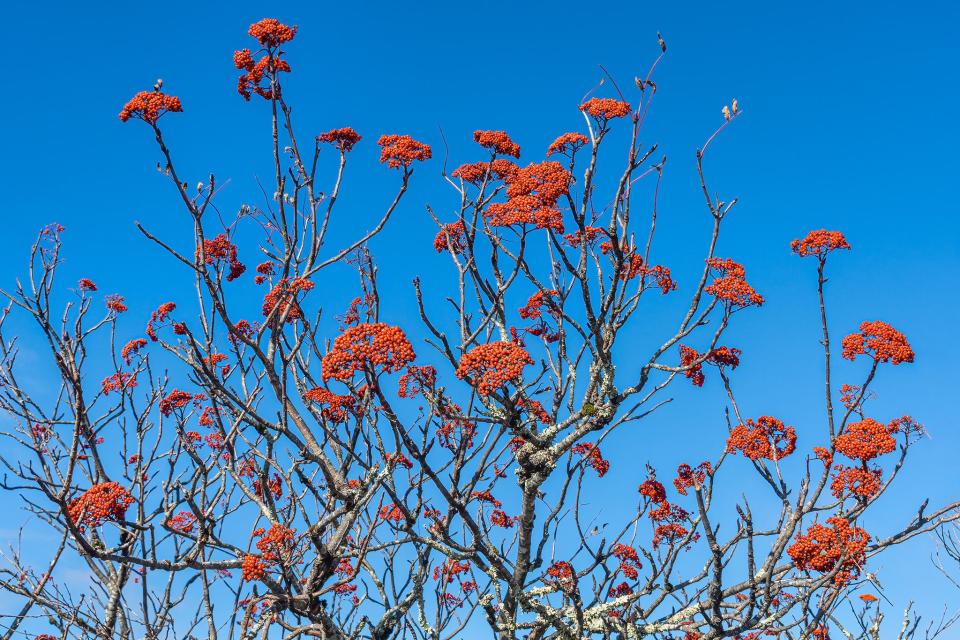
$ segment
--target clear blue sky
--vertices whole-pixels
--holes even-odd
[[[376,164],[374,140],[380,133],[409,133],[440,148],[439,127],[450,142],[453,164],[474,159],[470,134],[476,128],[505,129],[525,148],[528,162],[558,134],[582,125],[575,106],[600,77],[599,63],[628,87],[657,54],[656,31],[662,31],[670,49],[656,77],[659,91],[648,135],[670,157],[662,202],[661,258],[681,277],[699,267],[704,222],[692,153],[720,121],[720,108],[736,96],[745,112],[714,148],[708,165],[714,189],[742,201],[729,223],[720,253],[745,262],[751,281],[769,300],[762,310],[741,314],[732,336],[748,350],[736,383],[752,414],[771,413],[802,427],[816,428],[820,388],[813,264],[790,256],[788,242],[814,228],[842,229],[856,250],[833,261],[830,291],[833,333],[843,335],[865,319],[883,319],[905,332],[918,355],[916,364],[884,371],[875,408],[882,419],[910,412],[928,427],[932,437],[919,446],[908,473],[868,522],[878,531],[908,519],[911,507],[928,495],[934,505],[958,493],[955,456],[960,449],[954,377],[960,349],[951,327],[960,314],[956,283],[960,267],[960,208],[955,190],[960,175],[956,28],[960,11],[955,3],[831,2],[591,3],[579,2],[407,2],[297,3],[197,2],[12,2],[4,11],[8,45],[4,96],[0,103],[4,232],[0,269],[4,288],[24,272],[28,246],[41,225],[56,220],[67,227],[68,273],[92,277],[104,290],[123,292],[140,317],[178,292],[187,280],[167,275],[172,265],[132,228],[135,219],[167,237],[187,238],[188,225],[176,199],[154,169],[157,158],[149,132],[139,123],[121,125],[116,114],[129,96],[163,77],[165,89],[182,97],[185,113],[164,120],[183,172],[194,183],[211,171],[231,181],[221,201],[226,211],[257,198],[255,178],[270,173],[264,104],[246,103],[236,95],[232,51],[248,45],[247,25],[267,15],[301,27],[288,52],[294,73],[288,93],[304,136],[349,124],[365,136],[345,199],[354,215],[371,216],[385,197],[372,186],[394,184]],[[434,231],[422,205],[452,203],[435,161],[418,171],[413,189],[389,232],[372,247],[385,269],[388,303],[413,323],[409,279],[442,265],[429,246]],[[696,394],[683,388],[670,414],[658,418],[640,443],[609,452],[614,467],[647,458],[668,469],[694,456],[678,453],[679,442],[704,441],[703,458],[718,448],[723,403],[718,389],[709,383]],[[912,595],[934,612],[959,594],[928,565],[933,542],[921,540],[874,566],[898,606]],[[330,292],[335,299],[352,297],[352,291]]]

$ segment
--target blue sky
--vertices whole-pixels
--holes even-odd
[[[135,219],[164,236],[187,240],[188,220],[154,168],[157,158],[148,130],[138,123],[122,125],[116,115],[127,98],[162,77],[167,90],[182,97],[185,113],[166,119],[165,131],[191,184],[213,172],[230,182],[220,201],[227,211],[258,198],[255,177],[270,175],[266,106],[237,97],[231,53],[248,44],[246,26],[267,15],[301,27],[288,50],[294,74],[287,93],[304,136],[349,124],[365,136],[344,198],[353,216],[374,216],[396,178],[376,165],[376,135],[406,132],[441,149],[440,128],[450,143],[451,164],[476,159],[470,136],[474,129],[505,129],[524,147],[529,161],[557,135],[582,125],[575,106],[600,77],[600,63],[628,87],[657,54],[656,33],[662,31],[670,49],[656,76],[659,91],[646,137],[670,157],[663,193],[659,260],[672,266],[681,279],[698,268],[706,227],[693,162],[695,149],[720,121],[720,108],[736,96],[745,112],[713,147],[707,166],[714,190],[740,198],[719,250],[740,260],[769,304],[738,317],[731,339],[747,349],[735,383],[751,414],[773,413],[798,426],[817,422],[820,386],[813,264],[790,256],[788,242],[816,227],[844,230],[855,251],[833,260],[829,295],[834,336],[843,336],[863,320],[883,319],[905,332],[918,355],[916,364],[885,370],[878,386],[878,418],[911,413],[927,426],[932,437],[918,448],[906,476],[871,518],[877,529],[908,519],[912,506],[928,495],[934,505],[956,494],[955,459],[959,446],[953,377],[960,350],[951,328],[960,312],[955,281],[960,265],[960,207],[955,193],[960,129],[956,124],[959,7],[952,3],[849,2],[627,3],[520,2],[418,3],[374,2],[285,4],[278,14],[273,3],[170,3],[13,3],[6,8],[8,75],[0,108],[5,229],[0,274],[4,288],[24,272],[29,245],[40,226],[55,220],[66,226],[67,273],[92,277],[104,290],[122,292],[140,316],[175,294],[187,281],[132,227]],[[436,160],[422,168],[389,231],[373,245],[398,321],[416,322],[408,281],[443,266],[429,244],[435,231],[422,207],[427,201],[440,210],[453,204]],[[675,406],[609,456],[616,468],[647,458],[668,469],[690,456],[677,452],[679,442],[704,441],[703,457],[716,450],[723,405],[719,388],[709,383],[700,391],[678,390]],[[898,606],[911,596],[930,604],[930,614],[959,595],[928,563],[932,541],[919,540],[881,562],[880,576]],[[355,291],[330,291],[332,300],[350,300]],[[843,363],[839,380],[857,368]]]

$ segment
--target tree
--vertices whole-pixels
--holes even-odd
[[[915,360],[907,337],[883,321],[867,321],[840,341],[841,357],[868,365],[862,384],[836,386],[832,380],[835,352],[826,314],[826,262],[851,247],[839,231],[816,230],[791,245],[796,256],[809,259],[818,292],[825,376],[823,425],[803,436],[777,416],[742,414],[731,380],[743,352],[721,340],[736,315],[764,305],[741,264],[716,253],[723,222],[737,203],[711,195],[703,165],[711,143],[742,114],[735,100],[695,158],[711,228],[702,272],[675,327],[648,356],[622,357],[624,337],[644,329],[641,310],[679,292],[668,267],[654,262],[657,197],[638,211],[636,184],[662,179],[665,163],[638,136],[656,92],[653,76],[666,44],[644,78],[636,80],[635,106],[616,88],[617,97],[591,97],[579,105],[586,133],[562,133],[541,160],[521,166],[519,146],[503,131],[474,132],[484,158],[442,175],[456,195],[456,215],[445,221],[427,208],[438,229],[433,248],[448,258],[459,286],[438,294],[414,281],[422,327],[397,327],[381,297],[369,242],[386,227],[431,147],[404,134],[379,137],[380,159],[400,180],[377,222],[345,246],[331,247],[328,235],[349,158],[361,136],[351,128],[332,129],[303,145],[282,89],[295,28],[267,18],[249,27],[258,48],[234,53],[240,96],[267,103],[273,138],[273,197],[225,222],[214,203],[220,185],[214,175],[192,188],[178,171],[160,122],[183,107],[158,84],[127,102],[119,119],[142,121],[155,135],[161,163],[194,229],[190,251],[137,225],[193,281],[196,311],[173,299],[154,310],[141,334],[119,294],[102,297],[94,281],[83,278],[60,308],[61,226],[44,227],[31,251],[29,276],[8,293],[0,331],[15,313],[32,319],[60,378],[35,390],[20,374],[17,339],[2,334],[0,402],[12,419],[2,460],[29,513],[60,537],[44,568],[36,569],[16,550],[1,585],[22,600],[3,637],[49,622],[47,638],[283,637],[380,638],[824,638],[843,625],[843,605],[863,601],[862,620],[879,613],[868,569],[872,556],[959,517],[956,503],[930,510],[924,503],[891,532],[866,531],[859,520],[898,476],[922,427],[909,416],[873,418],[865,406],[878,373]],[[692,461],[660,476],[652,466],[638,479],[624,471],[618,479],[639,484],[636,506],[625,506],[612,528],[594,531],[585,499],[612,470],[602,451],[610,435],[664,407],[669,384],[702,385],[707,374],[719,377],[728,396],[728,437],[712,461]],[[360,294],[341,317],[331,341],[324,332],[323,290],[343,285],[330,268],[348,264],[357,272]],[[717,505],[713,494],[724,468],[748,464],[758,481],[731,510]],[[90,593],[74,594],[56,576],[66,557],[81,558],[94,578]],[[236,244],[239,225],[259,229],[262,261],[248,274],[253,247]],[[601,193],[598,167],[619,163],[613,193]],[[340,160],[334,176],[318,175],[319,157],[333,152]],[[756,515],[750,501],[761,492],[779,512]],[[626,157],[616,162],[607,150],[613,137],[626,138]]]

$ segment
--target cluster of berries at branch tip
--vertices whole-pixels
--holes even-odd
[[[160,401],[158,406],[161,412],[165,416],[169,416],[173,411],[184,407],[192,402],[197,406],[207,398],[202,394],[191,394],[183,390],[175,389],[162,399]]]
[[[545,161],[540,163],[533,163],[512,173],[505,178],[507,202],[490,204],[484,212],[484,216],[491,227],[505,227],[530,224],[539,229],[549,229],[562,234],[564,230],[561,211],[557,208],[558,199],[568,194],[573,177],[559,162]]]
[[[865,419],[849,424],[846,428],[835,440],[835,447],[838,452],[852,459],[862,462],[867,462],[881,455],[892,452],[895,448],[896,442],[892,434],[897,432],[899,427],[895,422],[888,426],[870,418]]]
[[[416,356],[412,346],[402,329],[382,322],[361,324],[351,327],[335,338],[330,351],[322,359],[322,379],[326,381],[333,379],[346,382],[352,379],[356,373],[369,367],[374,373],[396,373],[415,360]]]
[[[457,255],[463,254],[467,248],[466,242],[467,242],[465,226],[461,220],[456,222],[442,225],[434,240],[434,248],[438,253],[443,251],[448,250]]]
[[[637,579],[642,565],[637,552],[634,548],[628,545],[617,543],[610,548],[609,555],[619,560],[620,564],[618,570],[628,579],[633,580]]]
[[[597,120],[601,125],[605,124],[608,120],[627,116],[631,110],[630,104],[626,102],[610,98],[592,98],[580,105],[579,109]]]
[[[143,91],[139,92],[125,104],[119,115],[120,120],[125,122],[132,118],[142,120],[151,125],[155,125],[158,120],[164,113],[173,112],[182,112],[182,105],[178,97],[165,94],[156,89],[155,91]]]
[[[229,239],[226,233],[222,233],[211,240],[203,240],[203,263],[210,265],[225,262],[228,266],[227,281],[237,280],[246,270],[246,266],[239,262],[237,247]],[[201,252],[199,246],[196,253],[197,262],[201,261]]]
[[[865,551],[872,537],[865,531],[851,524],[847,519],[840,517],[831,517],[826,520],[827,525],[815,523],[808,528],[806,533],[798,535],[796,541],[786,549],[798,570],[828,574],[835,571],[834,580],[835,585],[842,586],[857,578],[866,560]]]
[[[573,588],[576,576],[572,564],[566,561],[558,561],[553,564],[547,569],[546,573],[548,577],[544,582],[553,583],[563,590],[569,590]]]
[[[455,373],[459,379],[466,379],[477,391],[480,396],[488,396],[503,389],[506,384],[520,379],[524,366],[535,364],[525,349],[510,341],[499,341],[479,345],[464,354]]]
[[[123,521],[127,510],[135,501],[127,489],[116,482],[104,482],[94,485],[68,504],[67,515],[79,531],[83,532],[87,528],[95,528],[107,521]]]
[[[740,349],[723,346],[716,347],[708,352],[705,357],[689,346],[681,345],[680,350],[681,355],[680,362],[686,378],[690,379],[693,385],[700,387],[704,384],[705,378],[702,367],[705,362],[720,367],[729,366],[732,370],[739,366],[742,352]]]
[[[398,384],[398,396],[405,398],[413,398],[422,393],[424,389],[431,389],[436,385],[437,377],[437,371],[433,366],[429,365],[422,366],[410,365],[405,373],[400,378]]]
[[[835,497],[840,498],[848,493],[862,501],[867,500],[879,494],[882,487],[882,471],[878,466],[867,464],[881,456],[893,452],[897,445],[893,434],[902,433],[907,437],[922,430],[921,426],[907,415],[892,421],[886,425],[868,417],[847,425],[834,441],[834,448],[836,452],[858,462],[860,466],[835,465],[831,491]],[[834,462],[833,453],[822,447],[817,447],[814,452],[828,466]]]
[[[407,169],[416,161],[426,161],[432,157],[432,151],[430,146],[415,140],[408,135],[384,135],[379,138],[378,144],[381,148],[380,162],[386,164],[390,168],[402,168]]]
[[[890,362],[894,365],[914,362],[915,354],[905,336],[887,323],[880,321],[866,321],[860,324],[859,333],[853,333],[844,337],[841,343],[842,349],[842,357],[849,360],[854,360],[857,355],[869,355],[878,363]]]
[[[403,453],[398,451],[393,453],[387,453],[384,455],[385,467],[392,468],[400,467],[410,471],[413,467],[413,462],[406,457]]]
[[[549,146],[546,153],[547,157],[556,154],[568,155],[572,157],[577,151],[589,143],[589,139],[584,135],[579,133],[569,132],[558,136]]]
[[[506,180],[517,172],[520,168],[514,162],[501,158],[497,158],[489,162],[465,163],[453,171],[451,175],[468,183],[481,185],[484,181],[501,180]]]
[[[696,490],[703,486],[706,477],[712,473],[712,467],[709,462],[705,461],[693,468],[688,464],[684,463],[678,466],[677,475],[673,482],[676,489],[681,495],[687,495],[688,490],[692,488]]]
[[[474,141],[482,147],[491,150],[494,154],[511,156],[515,158],[520,158],[520,148],[509,136],[505,131],[490,131],[478,130],[474,132]]]
[[[269,530],[261,528],[252,531],[252,537],[260,537],[255,545],[260,555],[246,554],[242,562],[242,580],[247,581],[263,580],[267,571],[283,563],[288,563],[293,561],[295,530],[275,523]]]
[[[559,306],[556,298],[560,295],[557,290],[551,289],[549,290],[540,290],[531,295],[526,304],[518,310],[519,316],[524,319],[540,319],[542,315],[542,311],[546,310],[553,315],[559,314]]]
[[[334,393],[323,387],[315,387],[308,390],[304,393],[304,398],[311,402],[321,405],[321,414],[325,419],[335,423],[343,424],[347,422],[350,414],[355,411],[356,405],[356,399],[351,395],[339,395]]]
[[[137,379],[136,374],[123,372],[119,372],[103,379],[101,383],[102,394],[107,395],[113,392],[119,392],[131,389],[137,386]]]
[[[185,534],[193,533],[192,532],[197,521],[197,517],[193,513],[186,511],[181,511],[167,520],[167,527],[173,530]]]
[[[291,279],[283,278],[265,295],[262,307],[262,314],[273,323],[279,323],[281,319],[286,323],[294,323],[304,319],[304,313],[298,301],[298,295],[310,291],[314,288],[314,283],[304,278],[295,278]]]
[[[736,307],[758,306],[763,304],[764,300],[763,296],[756,292],[752,286],[745,281],[745,270],[743,266],[729,258],[724,259],[715,257],[708,259],[708,267],[718,275],[704,290],[706,293],[715,297],[719,300]]]
[[[138,353],[141,349],[147,345],[147,340],[144,338],[137,338],[127,342],[121,350],[121,356],[127,365],[131,364],[133,356]]]
[[[686,523],[689,519],[689,513],[679,506],[668,502],[664,485],[652,477],[644,481],[639,488],[639,493],[647,499],[649,508],[647,515],[654,524],[655,528],[652,542],[654,546],[658,546],[666,542],[672,544],[687,537],[691,532],[681,523]],[[689,536],[688,543],[691,543],[699,539],[699,532]]]
[[[176,308],[176,304],[172,302],[168,302],[163,304],[152,313],[145,330],[145,332],[150,339],[155,342],[159,341],[157,329],[170,319],[170,315]]]
[[[548,290],[540,290],[531,295],[524,306],[518,309],[518,315],[523,319],[536,321],[532,326],[525,328],[524,332],[537,337],[541,337],[546,343],[555,343],[561,338],[559,327],[551,327],[543,316],[544,310],[557,321],[562,316],[560,296],[559,290],[552,289]]]
[[[571,449],[571,454],[579,454],[585,457],[589,465],[597,474],[601,478],[610,470],[610,464],[608,460],[604,459],[599,448],[592,443],[586,442],[576,444]]]
[[[469,573],[471,566],[469,561],[459,561],[454,558],[452,558],[439,565],[434,567],[433,574],[433,578],[441,583],[444,587],[444,591],[443,595],[445,604],[449,606],[459,606],[463,601],[452,594],[446,592],[446,588],[455,582],[459,583],[460,589],[464,594],[468,594],[476,590],[476,583],[471,580],[464,580],[465,574]]]
[[[794,427],[785,425],[781,420],[771,416],[761,416],[755,420],[749,419],[733,428],[728,438],[726,450],[731,453],[740,453],[749,459],[754,461],[764,459],[774,461],[780,460],[794,452],[797,438]]]
[[[254,478],[251,485],[255,495],[261,499],[265,497],[263,484],[261,480],[261,471],[257,466],[256,461],[251,457],[245,457],[238,463],[237,474],[240,477],[247,477]],[[283,496],[283,483],[279,473],[274,472],[272,476],[266,480],[266,488],[274,500],[280,500]],[[267,474],[264,470],[263,475]]]
[[[844,236],[841,232],[822,229],[811,231],[801,240],[793,240],[790,249],[800,257],[815,256],[824,261],[829,252],[841,249],[849,250],[851,248]]]
[[[436,431],[440,446],[454,452],[462,448],[469,449],[473,447],[476,430],[476,424],[472,421],[465,418],[460,406],[445,398],[441,398],[436,404],[435,412],[438,419],[445,421]]]
[[[124,297],[118,294],[111,294],[106,296],[104,300],[106,308],[111,312],[116,314],[125,313],[128,309]]]
[[[316,138],[317,143],[330,144],[336,148],[342,153],[346,153],[351,151],[357,142],[361,141],[361,137],[351,126],[342,128],[334,129],[319,135]]]
[[[378,514],[381,519],[388,522],[399,523],[404,521],[405,517],[401,508],[394,503],[390,503],[381,507]]]
[[[591,246],[594,242],[601,237],[608,237],[606,231],[600,227],[587,225],[580,231],[564,235],[564,238],[571,247],[577,248]]]
[[[281,57],[283,53],[279,48],[281,44],[291,41],[295,37],[297,26],[289,27],[275,19],[267,18],[251,25],[247,33],[257,40],[264,54],[255,62],[250,49],[235,50],[233,59],[235,67],[243,72],[238,80],[238,93],[246,100],[250,100],[252,92],[268,100],[279,98],[279,84],[276,80],[276,74],[291,71],[290,65]]]

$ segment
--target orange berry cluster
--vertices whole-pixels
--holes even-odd
[[[480,146],[492,150],[495,154],[508,155],[516,158],[520,158],[520,147],[503,131],[490,131],[478,130],[474,132],[474,139]]]
[[[564,235],[564,238],[571,247],[578,247],[592,244],[600,237],[606,234],[605,230],[600,227],[590,226],[585,226],[583,230],[578,232]]]
[[[453,223],[443,225],[434,240],[434,248],[438,253],[447,250],[452,250],[453,254],[461,255],[466,249],[466,240],[465,227],[463,221],[458,221]]]
[[[261,538],[256,542],[256,548],[260,551],[260,555],[247,554],[244,558],[242,564],[242,580],[247,581],[261,580],[269,569],[282,561],[290,561],[294,547],[294,539],[296,531],[282,525],[274,524],[268,531],[260,528],[253,531],[252,536]]]
[[[334,340],[331,351],[322,360],[322,377],[325,382],[331,378],[342,381],[349,381],[357,371],[367,366],[375,369],[379,367],[379,372],[397,372],[413,361],[416,357],[413,348],[402,329],[381,322],[360,324],[349,328]]]
[[[504,159],[498,158],[488,162],[465,163],[452,172],[452,176],[470,183],[479,184],[486,180],[504,180],[515,174],[520,169],[517,165],[511,161]]]
[[[842,357],[852,360],[858,355],[866,354],[872,356],[876,362],[890,362],[894,365],[913,362],[915,354],[904,335],[885,322],[879,321],[865,321],[859,326],[860,332],[851,334],[843,338],[841,343],[842,349]]]
[[[490,515],[491,524],[498,527],[505,528],[512,528],[516,522],[520,520],[519,516],[510,517],[506,512],[500,509],[494,509]]]
[[[98,528],[104,521],[122,521],[128,507],[134,503],[134,499],[127,489],[115,482],[105,482],[96,484],[68,504],[67,513],[69,518],[82,533],[87,527]]]
[[[352,412],[355,408],[355,397],[348,395],[338,395],[322,387],[314,387],[304,393],[305,399],[318,404],[325,405],[320,412],[325,419],[335,423],[346,423],[348,418],[348,412]]]
[[[227,281],[233,281],[240,277],[246,270],[246,266],[238,261],[238,254],[236,245],[231,242],[226,233],[222,233],[211,240],[203,240],[204,263],[211,265],[219,261],[226,261],[229,265],[229,271],[226,277]],[[200,252],[198,247],[197,256],[198,261],[200,257]]]
[[[849,458],[866,462],[884,454],[892,452],[895,448],[896,442],[891,433],[894,429],[871,418],[866,418],[860,421],[852,423],[836,438],[835,443],[836,450]]]
[[[555,581],[560,588],[569,589],[574,586],[575,573],[571,564],[565,561],[559,561],[550,566],[547,570],[547,574],[552,580],[550,581]]]
[[[519,224],[532,224],[539,228],[549,228],[563,234],[562,214],[556,208],[557,201],[568,193],[572,175],[557,162],[546,161],[531,164],[506,177],[508,202],[491,204],[484,213],[490,225],[496,227],[509,226]]]
[[[879,493],[882,485],[882,470],[876,467],[872,468],[847,467],[838,464],[834,469],[835,473],[831,486],[831,493],[837,498],[841,498],[847,492],[860,499],[865,500],[871,498]]]
[[[117,313],[125,313],[128,309],[124,302],[124,297],[118,294],[110,294],[105,297],[105,305],[110,312]]]
[[[589,142],[588,138],[582,134],[578,133],[564,133],[555,139],[549,146],[546,155],[549,156],[555,154],[567,154],[572,155]]]
[[[607,120],[626,116],[630,113],[631,107],[629,103],[610,98],[593,98],[580,105],[579,109],[593,117],[602,123]]]
[[[276,322],[282,317],[286,323],[293,323],[304,318],[304,313],[297,300],[298,294],[312,290],[315,286],[312,282],[304,278],[295,278],[291,280],[283,278],[265,295],[261,313],[266,317],[272,317],[272,321]]]
[[[648,479],[641,484],[639,488],[639,493],[647,498],[654,503],[661,503],[667,500],[664,486],[658,481],[654,479]]]
[[[197,400],[197,397],[185,391],[181,390],[175,389],[160,401],[158,406],[161,412],[164,416],[168,416],[176,409],[182,408],[192,401]]]
[[[280,72],[290,72],[291,68],[287,62],[281,59],[282,52],[276,48],[281,44],[292,40],[296,32],[296,27],[290,27],[281,23],[275,19],[265,19],[250,26],[248,33],[256,39],[262,47],[267,49],[267,53],[255,62],[250,50],[246,48],[235,52],[233,61],[236,68],[245,72],[238,78],[238,92],[246,100],[250,100],[252,91],[265,99],[275,98],[270,78],[265,85],[264,78],[269,74],[274,75]]]
[[[412,365],[400,379],[398,383],[399,387],[398,392],[399,396],[405,398],[412,398],[421,393],[424,388],[431,388],[435,386],[437,375],[436,369],[431,365],[421,366]]]
[[[435,431],[441,446],[452,451],[456,451],[462,447],[469,449],[473,447],[473,439],[476,433],[476,426],[474,422],[463,418],[460,414],[460,407],[450,401],[439,407],[437,413],[450,421],[443,424]]]
[[[106,378],[101,382],[102,392],[105,395],[115,391],[119,391],[133,388],[137,386],[137,379],[135,374],[119,372]]]
[[[694,468],[687,464],[682,464],[678,466],[677,476],[673,482],[678,492],[682,495],[687,495],[687,491],[690,487],[696,489],[702,486],[707,475],[711,474],[712,468],[710,463],[706,461]]]
[[[441,581],[445,584],[449,584],[453,582],[459,574],[468,572],[471,567],[470,563],[465,561],[461,562],[451,558],[441,565],[434,567],[433,578]]]
[[[704,383],[705,379],[702,369],[702,362],[696,363],[700,356],[696,350],[686,345],[680,345],[680,361],[681,367],[688,367],[684,372],[685,377],[691,380],[692,384],[701,388]]]
[[[138,338],[130,341],[121,349],[121,356],[128,366],[131,364],[132,356],[136,353],[140,351],[143,347],[147,345],[147,340],[143,338]]]
[[[276,47],[283,43],[290,41],[294,38],[297,30],[297,26],[289,26],[284,24],[273,18],[266,18],[249,26],[248,34],[256,39],[262,47],[271,48]]]
[[[408,135],[384,135],[379,138],[378,144],[381,148],[380,162],[387,164],[389,168],[407,168],[415,161],[426,161],[432,157],[432,151],[429,145],[417,141]]]
[[[553,421],[550,415],[539,401],[535,400],[520,398],[517,402],[517,407],[525,410],[528,415],[534,417],[539,423],[548,424]]]
[[[408,470],[413,469],[413,462],[406,457],[402,452],[397,452],[393,453],[387,453],[383,456],[387,467],[402,467]]]
[[[176,309],[176,304],[172,302],[168,302],[163,304],[153,312],[145,330],[145,332],[152,341],[158,342],[157,327],[169,319],[169,315]]]
[[[865,563],[865,549],[871,538],[863,529],[852,525],[845,518],[831,517],[826,521],[829,526],[818,523],[813,524],[805,534],[798,535],[797,539],[787,550],[798,570],[828,573],[837,570],[834,581],[837,586],[841,586],[856,578]]]
[[[747,419],[745,424],[739,424],[731,432],[727,442],[727,451],[731,453],[739,452],[751,460],[767,459],[772,460],[779,460],[789,455],[795,450],[796,436],[795,429],[791,426],[785,426],[782,421],[771,416],[760,416],[757,420]]]
[[[183,533],[191,533],[197,520],[196,516],[192,513],[187,511],[181,511],[170,518],[167,522],[168,527],[176,531]]]
[[[401,509],[391,502],[390,504],[382,506],[379,511],[379,517],[386,521],[398,523],[404,521],[404,515]]]
[[[169,112],[182,112],[181,102],[178,97],[165,94],[159,91],[140,91],[125,104],[119,115],[121,121],[126,122],[131,118],[140,119],[149,124],[154,125],[162,114]]]
[[[265,574],[267,567],[267,563],[262,559],[253,554],[248,554],[244,556],[242,563],[242,581],[254,581],[261,580]]]
[[[638,576],[638,570],[643,567],[637,552],[633,547],[623,544],[614,544],[610,549],[610,555],[620,561],[620,565],[619,570],[629,579],[636,579]]]
[[[578,444],[571,448],[571,453],[584,455],[588,460],[589,465],[597,472],[598,477],[602,477],[609,471],[610,465],[609,461],[603,458],[600,449],[591,443],[587,442]]]
[[[745,268],[731,259],[711,258],[708,261],[710,268],[717,272],[718,276],[704,291],[709,294],[734,306],[744,307],[763,304],[764,298],[758,293],[745,281]]]
[[[318,143],[326,143],[334,145],[342,154],[351,151],[354,146],[362,137],[351,127],[345,127],[332,130],[322,134],[318,135],[316,139]]]
[[[664,486],[658,481],[650,477],[639,486],[639,493],[649,499],[651,508],[648,512],[648,516],[656,525],[652,542],[653,546],[658,546],[664,542],[672,543],[686,536],[690,531],[680,523],[688,521],[689,513],[679,506],[668,502]],[[692,539],[697,539],[700,534],[696,534]]]
[[[823,229],[810,231],[804,239],[800,240],[794,240],[791,244],[792,251],[801,257],[814,255],[821,259],[825,259],[827,253],[834,250],[851,248],[842,233],[838,231],[829,231]]]
[[[509,382],[519,379],[525,366],[535,364],[530,356],[523,348],[512,342],[498,341],[479,345],[463,355],[455,374],[460,379],[466,379],[477,391],[482,396],[487,396],[502,388]]]
[[[702,386],[705,380],[702,367],[705,362],[719,367],[728,366],[735,369],[740,363],[740,356],[743,352],[739,349],[722,346],[717,347],[709,352],[704,360],[698,363],[696,362],[702,355],[695,350],[685,345],[681,345],[681,367],[690,367],[684,371],[684,375],[696,386]]]
[[[531,295],[526,304],[517,311],[522,319],[539,319],[542,314],[542,309],[546,309],[550,311],[557,309],[557,304],[554,299],[559,295],[559,291],[551,289],[552,290],[540,290]]]

